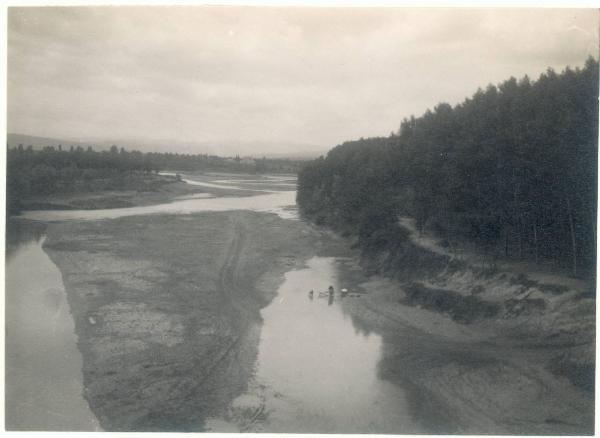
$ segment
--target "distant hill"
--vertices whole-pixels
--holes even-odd
[[[85,147],[91,146],[96,150],[107,150],[114,144],[129,150],[138,150],[144,152],[169,152],[183,154],[205,154],[223,156],[249,156],[259,158],[264,156],[270,158],[311,159],[326,154],[328,148],[316,145],[290,142],[229,141],[209,142],[178,141],[170,140],[142,140],[120,139],[109,140],[77,139],[63,139],[43,137],[14,133],[8,133],[7,138],[7,145],[11,148],[21,144],[25,147],[32,145],[34,149],[40,149],[46,146],[55,146],[62,145],[64,149],[68,149],[71,145]]]

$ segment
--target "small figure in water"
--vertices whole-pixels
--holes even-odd
[[[333,286],[329,286],[328,291],[329,296],[328,301],[328,305],[332,305],[334,298],[334,290]]]
[[[313,300],[314,293],[313,290],[310,290],[308,295],[310,300]]]

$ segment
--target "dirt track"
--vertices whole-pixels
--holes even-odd
[[[317,244],[318,232],[310,232],[299,222],[283,221],[276,216],[245,212],[229,212],[178,216],[152,216],[49,225],[45,249],[62,272],[84,361],[84,380],[87,400],[105,430],[202,430],[204,416],[218,414],[232,398],[243,390],[254,363],[260,330],[260,309],[273,297],[284,272],[300,265]]]

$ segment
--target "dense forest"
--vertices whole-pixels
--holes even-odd
[[[79,146],[71,146],[65,149],[61,145],[44,147],[40,150],[20,144],[7,150],[7,211],[9,215],[19,211],[22,200],[28,197],[51,194],[105,190],[134,189],[141,178],[136,174],[165,170],[184,171],[212,171],[253,173],[272,172],[292,173],[297,171],[302,161],[282,159],[255,159],[235,157],[229,158],[215,156],[168,153],[144,153],[137,151],[128,151],[115,145],[108,151],[95,151],[91,146],[86,149]]]
[[[568,68],[559,74],[549,69],[536,80],[511,78],[496,86],[490,85],[454,107],[443,102],[421,116],[403,120],[398,131],[385,138],[371,138],[347,142],[332,149],[326,156],[308,163],[299,173],[297,199],[303,214],[317,221],[344,231],[358,234],[360,243],[373,242],[397,228],[398,215],[415,217],[418,228],[434,231],[450,246],[466,242],[476,243],[478,249],[493,256],[547,263],[567,268],[576,275],[595,270],[597,182],[598,106],[598,62],[590,57],[583,68]]]

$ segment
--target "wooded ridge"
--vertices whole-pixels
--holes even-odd
[[[335,147],[325,156],[308,163],[299,172],[297,200],[302,213],[313,220],[359,236],[359,242],[373,241],[397,227],[397,219],[400,214],[414,217],[420,229],[428,228],[443,237],[450,246],[463,242],[474,242],[480,250],[494,256],[555,264],[569,269],[575,276],[595,271],[597,182],[598,106],[598,62],[590,57],[583,68],[566,68],[561,74],[549,69],[536,80],[511,78],[496,86],[490,85],[454,107],[442,102],[418,118],[412,117],[403,120],[398,131],[389,136],[349,141]]]

